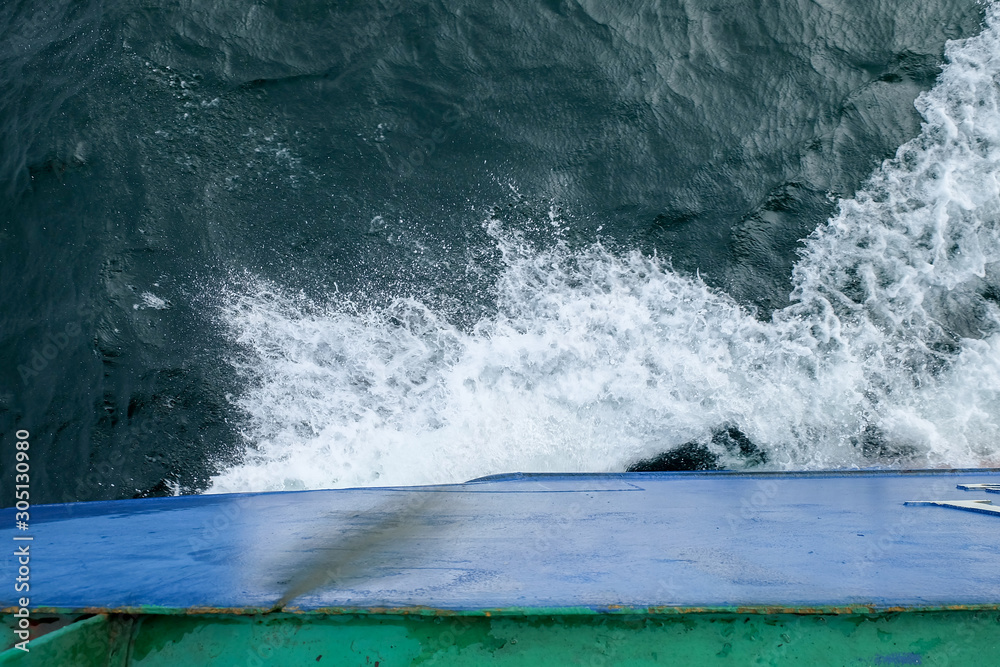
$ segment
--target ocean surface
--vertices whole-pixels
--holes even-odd
[[[550,2],[345,2],[9,0],[0,6],[0,447],[2,505],[13,505],[14,431],[31,432],[32,502],[60,502],[192,493],[440,483],[511,471],[622,471],[635,466],[777,469],[1000,466],[1000,9],[970,0],[850,3],[842,0]]]

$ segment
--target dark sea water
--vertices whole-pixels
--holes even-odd
[[[614,471],[679,447],[714,466],[778,468],[1000,466],[1000,20],[991,6],[969,0],[770,2],[265,2],[9,0],[0,6],[0,462],[12,471],[14,429],[31,430],[34,502],[76,501],[180,493],[448,482],[507,471]]]

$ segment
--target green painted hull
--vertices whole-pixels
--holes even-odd
[[[679,613],[663,614],[535,614],[516,616],[465,616],[274,614],[251,616],[219,615],[98,615],[30,641],[30,654],[13,648],[0,655],[1,666],[158,667],[201,665],[244,667],[323,665],[371,667],[375,665],[613,665],[971,665],[1000,654],[1000,611],[899,612],[871,614],[800,614]]]
[[[31,602],[0,597],[7,626],[30,609],[31,653],[12,649],[0,655],[0,666],[101,667],[501,665],[994,665],[1000,655],[1000,575],[995,554],[1000,516],[989,495],[1000,493],[1000,471],[884,472],[861,473],[513,475],[439,487],[184,497],[35,508],[31,516],[40,528],[31,535],[20,535],[8,510],[9,539],[30,558]]]

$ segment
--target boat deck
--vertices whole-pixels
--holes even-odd
[[[50,612],[175,612],[250,613],[272,610],[342,613],[491,614],[740,610],[814,612],[878,610],[997,609],[1000,604],[1000,519],[984,501],[1000,498],[984,486],[962,491],[958,485],[1000,485],[1000,470],[898,472],[756,473],[511,474],[445,486],[195,496],[33,507],[31,531],[1,530],[9,544],[31,544],[31,608]],[[974,501],[982,509],[904,504],[908,501]],[[10,585],[0,599],[9,612],[17,599]],[[14,527],[13,508],[0,525]],[[7,555],[7,571],[16,571],[15,558]]]

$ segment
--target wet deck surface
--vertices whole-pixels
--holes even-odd
[[[960,490],[958,484],[1000,484],[1000,471],[971,471],[790,474],[654,473],[599,475],[511,475],[451,486],[185,497],[33,507],[30,531],[0,530],[8,544],[31,545],[31,607],[66,610],[159,608],[266,609],[279,605],[298,610],[416,608],[462,611],[573,608],[642,610],[663,606],[697,609],[753,606],[816,610],[844,607],[919,608],[1000,605],[1000,570],[997,566],[1000,516],[937,506],[905,506],[912,500],[991,500],[1000,505],[1000,496],[982,489]],[[10,586],[0,599],[4,608],[13,606],[15,593]],[[4,510],[3,526],[14,525],[13,510]],[[15,557],[6,557],[7,572],[16,572]]]

